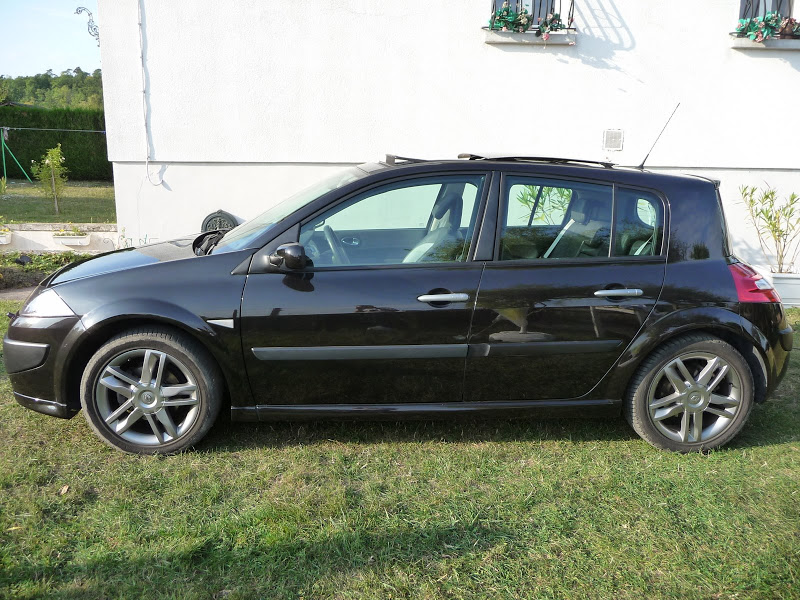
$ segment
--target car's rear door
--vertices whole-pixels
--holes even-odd
[[[249,274],[242,301],[242,337],[247,371],[256,401],[260,406],[326,404],[348,405],[447,402],[462,400],[468,334],[483,263],[468,260],[477,220],[488,193],[489,173],[471,171],[409,178],[378,186],[337,201],[300,225],[298,236],[314,263],[303,271],[262,272]],[[435,223],[430,223],[431,208],[445,196],[459,199],[452,210]],[[338,260],[331,244],[339,245],[346,262]],[[448,225],[447,231],[438,231],[437,225]]]
[[[663,284],[666,260],[662,242],[667,204],[653,191],[631,189],[599,181],[574,180],[507,174],[502,179],[494,260],[488,262],[483,274],[473,322],[465,386],[465,401],[574,399],[588,393],[603,377],[635,336],[655,306]]]

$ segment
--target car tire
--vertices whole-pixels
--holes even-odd
[[[720,339],[706,334],[689,334],[666,343],[647,357],[632,379],[624,406],[625,417],[639,436],[657,448],[683,453],[703,451],[720,447],[736,436],[745,424],[753,406],[754,385],[752,374],[746,361],[734,347]]]
[[[110,446],[133,454],[172,454],[193,446],[206,435],[218,416],[222,403],[223,392],[222,377],[215,362],[202,345],[181,332],[161,327],[141,327],[124,332],[111,339],[96,351],[85,368],[81,383],[81,402],[86,419],[97,435]]]

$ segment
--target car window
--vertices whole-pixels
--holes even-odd
[[[474,230],[478,204],[485,178],[482,174],[416,179],[382,186],[348,200],[313,218],[301,226],[300,241],[315,267],[343,265],[381,265],[465,261]]]
[[[442,187],[442,183],[435,183],[391,190],[365,198],[327,217],[326,224],[336,230],[400,229],[425,227],[432,207]]]
[[[529,225],[554,225],[563,223],[571,197],[571,192],[570,188],[541,185],[535,185],[517,184],[510,187],[510,198],[517,200],[509,203],[509,223],[513,223]]]
[[[505,179],[503,198],[503,219],[500,240],[500,260],[538,259],[587,259],[607,257],[609,253],[611,229],[612,201],[612,186],[557,180],[512,176]]]
[[[661,242],[663,231],[663,205],[660,199],[651,193],[623,188],[618,188],[616,198],[617,206],[616,210],[614,256],[651,256],[660,254]]]
[[[230,230],[217,244],[216,252],[229,252],[246,248],[261,236],[276,223],[324,194],[364,177],[368,174],[365,170],[358,167],[350,167],[325,178],[298,192],[254,218]]]

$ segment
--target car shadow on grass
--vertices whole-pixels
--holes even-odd
[[[445,421],[418,420],[408,421],[303,421],[291,422],[281,421],[256,423],[242,422],[231,422],[229,418],[221,418],[197,449],[219,451],[235,451],[247,448],[265,447],[280,448],[296,445],[304,445],[333,440],[347,444],[414,443],[435,442],[454,443],[508,442],[619,441],[635,439],[636,435],[622,417],[588,419],[575,418],[559,419],[490,419],[458,418]]]
[[[204,451],[231,452],[249,448],[280,448],[331,441],[352,444],[407,443],[441,442],[446,443],[519,442],[549,443],[554,442],[580,443],[601,441],[618,442],[639,440],[638,436],[622,417],[588,418],[525,418],[513,419],[489,418],[481,420],[463,417],[441,421],[422,420],[392,421],[316,421],[232,422],[225,413],[197,448]],[[795,442],[800,438],[800,405],[799,401],[775,399],[764,404],[756,405],[743,429],[725,448],[738,449]]]

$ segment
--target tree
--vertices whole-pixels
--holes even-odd
[[[11,95],[11,87],[7,80],[4,77],[0,76],[0,104],[8,101]]]
[[[39,163],[33,163],[31,167],[35,177],[40,183],[40,189],[45,195],[53,198],[55,210],[55,214],[59,214],[58,198],[62,196],[67,180],[66,175],[68,171],[65,165],[65,159],[61,150],[60,142],[56,147],[48,150]]]
[[[98,68],[90,75],[79,67],[63,71],[58,77],[50,70],[43,74],[11,78],[0,77],[0,101],[9,101],[49,108],[82,108],[103,109],[102,84],[102,73]]]

